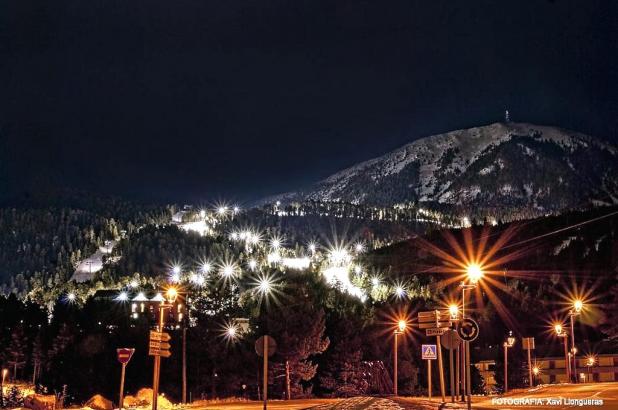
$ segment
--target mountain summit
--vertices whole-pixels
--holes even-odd
[[[618,203],[618,149],[610,144],[583,134],[554,127],[508,122],[449,132],[420,139],[382,156],[356,165],[339,172],[303,191],[284,194],[268,199],[285,202],[300,201],[346,202],[357,204],[385,206],[408,202],[426,203],[443,208],[487,210],[498,209],[539,213],[552,212],[593,203],[600,204]]]

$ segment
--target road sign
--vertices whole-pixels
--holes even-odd
[[[152,356],[159,356],[164,358],[168,358],[171,357],[171,351],[167,350],[150,349],[149,351],[149,355]]]
[[[452,330],[449,330],[443,334],[442,335],[440,339],[441,339],[442,346],[449,350],[453,350],[457,348],[460,344],[460,340],[458,336],[457,335],[456,331]]]
[[[150,340],[149,344],[149,348],[151,349],[160,350],[168,350],[172,347],[171,346],[170,344],[166,342],[162,342]]]
[[[269,357],[273,356],[276,351],[277,345],[276,341],[271,337],[266,335],[267,336],[262,336],[256,340],[255,345],[255,350],[258,355],[258,356],[263,357],[264,355],[264,337],[268,337],[268,357]]]
[[[168,333],[164,332],[150,331],[150,339],[151,341],[155,341],[166,342],[171,340],[171,336]]]
[[[426,329],[426,336],[440,336],[445,333],[448,329],[449,328],[443,327],[441,328],[430,328]]]
[[[437,350],[436,345],[423,344],[421,348],[422,354],[422,359],[425,360],[433,360],[437,359]]]
[[[130,360],[135,350],[134,348],[118,348],[117,351],[117,357],[118,361],[122,364],[127,364]]]
[[[479,331],[479,327],[477,323],[473,320],[469,318],[465,318],[460,321],[457,326],[457,333],[460,338],[464,341],[470,342],[474,340],[478,337]]]
[[[528,337],[526,338],[522,338],[522,345],[524,350],[535,350],[535,342],[534,337]]]

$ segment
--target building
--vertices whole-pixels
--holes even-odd
[[[593,356],[595,360],[590,367],[588,364],[588,356],[577,357],[577,371],[579,380],[583,382],[605,382],[618,381],[618,352],[611,354],[600,354]],[[565,359],[563,355],[562,357],[548,357],[536,359],[536,364],[539,369],[539,373],[536,377],[537,383],[542,384],[562,383],[568,382],[565,370]]]

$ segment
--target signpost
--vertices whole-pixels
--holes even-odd
[[[449,350],[449,366],[451,398],[451,402],[454,402],[456,394],[455,391],[455,385],[459,383],[458,370],[455,375],[453,360],[453,351],[457,349],[458,352],[460,343],[460,339],[458,338],[457,333],[453,330],[449,330],[441,335],[440,339],[442,344],[445,348]],[[457,380],[454,379],[457,373]]]
[[[441,315],[439,310],[418,312],[418,321],[420,329],[426,329],[426,334],[429,336],[436,336],[436,346],[441,394],[442,398],[442,402],[446,402],[443,363],[441,344],[440,336],[447,331],[451,323],[450,315]],[[428,373],[430,374],[431,365],[428,361]],[[431,382],[431,378],[429,376],[429,383]],[[431,396],[431,388],[429,388],[430,394]]]
[[[258,356],[263,357],[263,409],[266,410],[267,409],[268,391],[268,357],[273,356],[276,350],[277,345],[275,340],[271,336],[265,335],[257,339],[255,343],[255,349]]]
[[[125,372],[126,366],[132,357],[133,353],[135,352],[135,348],[117,348],[117,358],[120,363],[122,367],[121,372],[120,390],[119,399],[119,409],[123,409],[123,398],[125,378]]]
[[[479,333],[479,326],[474,320],[469,318],[465,318],[460,321],[457,326],[457,333],[462,340],[466,342],[470,342],[474,340],[478,337]]]
[[[170,334],[163,332],[163,310],[169,305],[164,305],[162,304],[160,308],[160,318],[159,331],[150,331],[149,350],[149,355],[154,357],[153,392],[152,410],[157,410],[158,394],[160,377],[161,357],[167,358],[171,357],[170,344],[166,342],[170,342],[171,338]]]
[[[529,386],[532,387],[533,385],[532,369],[531,360],[531,350],[535,350],[535,342],[534,337],[530,337],[526,338],[523,338],[522,341],[523,349],[527,350],[528,366],[529,382]]]
[[[431,361],[437,359],[437,352],[436,345],[429,345],[423,344],[421,347],[422,359],[427,360],[428,388],[428,396],[430,400],[432,397],[432,383],[431,368],[432,366]]]

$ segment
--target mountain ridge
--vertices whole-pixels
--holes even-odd
[[[566,209],[594,201],[598,204],[618,204],[618,149],[609,143],[594,137],[562,128],[524,123],[507,122],[453,131],[421,138],[382,155],[344,169],[318,182],[307,190],[290,192],[266,198],[261,203],[305,201],[342,202],[371,205],[392,205],[404,202],[415,202],[450,208],[531,208],[542,212]]]

